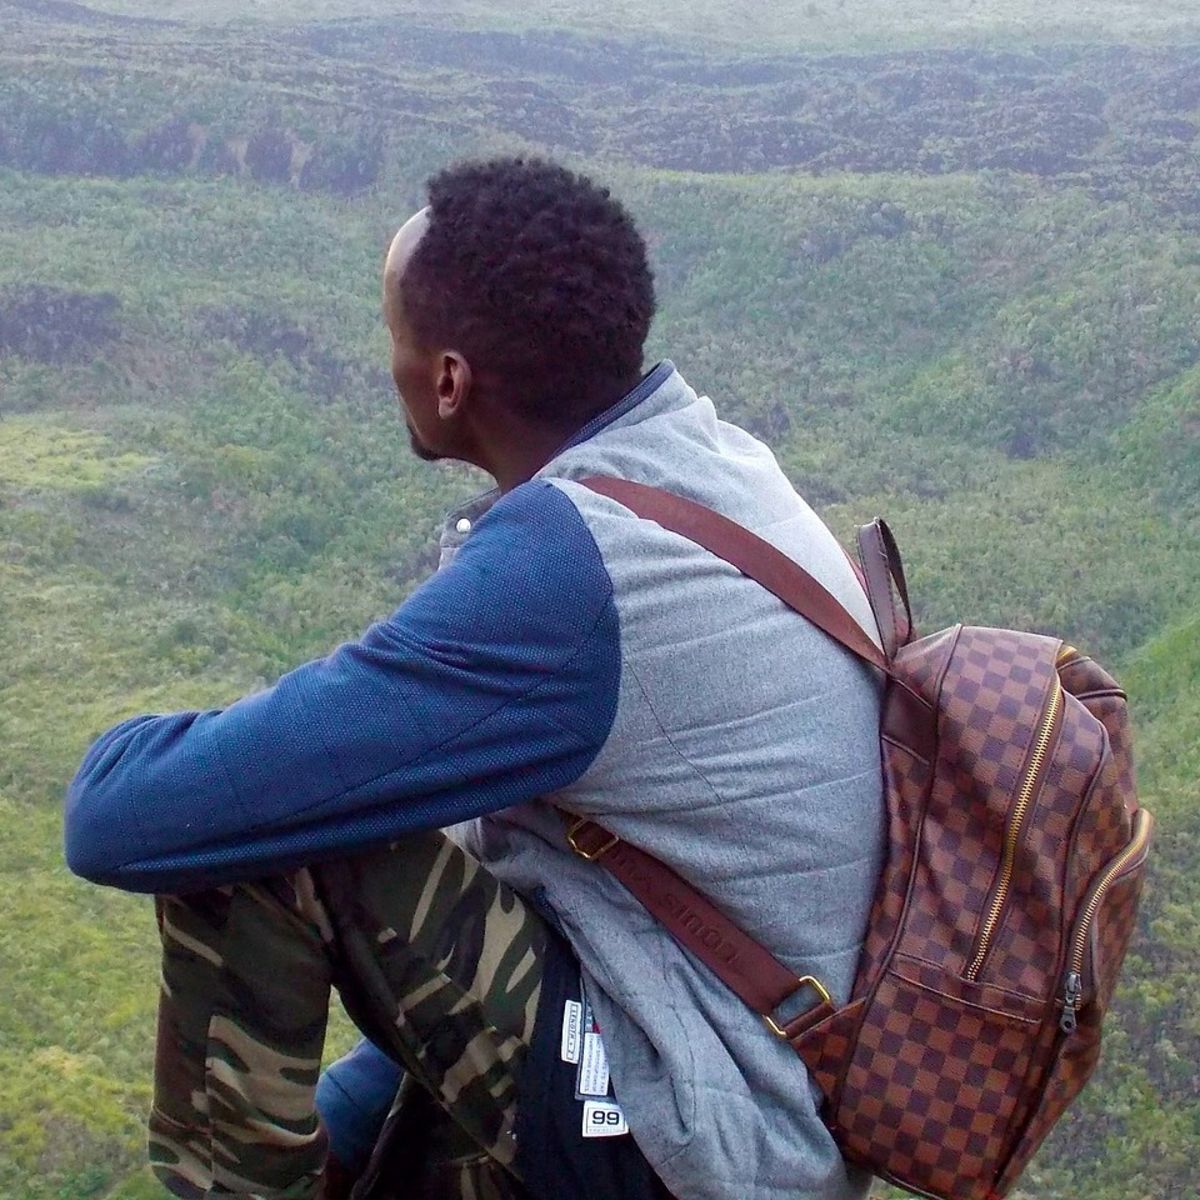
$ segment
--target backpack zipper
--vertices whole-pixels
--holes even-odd
[[[1032,803],[1047,755],[1059,714],[1063,704],[1063,692],[1056,676],[1048,706],[1045,711],[1029,758],[1008,825],[999,877],[994,896],[978,938],[976,952],[963,977],[971,982],[976,980],[986,958],[1010,889],[1015,863],[1015,856],[1025,816]]]
[[[1063,990],[1063,1010],[1059,1025],[1064,1033],[1073,1033],[1077,1026],[1077,1011],[1082,1001],[1082,975],[1088,939],[1092,923],[1110,886],[1127,870],[1131,862],[1143,852],[1149,840],[1154,821],[1146,810],[1139,809],[1135,817],[1135,829],[1129,844],[1110,864],[1093,888],[1083,907],[1071,944]]]

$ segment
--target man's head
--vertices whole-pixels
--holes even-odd
[[[516,158],[464,163],[444,171],[429,181],[430,205],[410,218],[393,240],[385,269],[384,306],[392,341],[392,373],[401,396],[415,451],[424,458],[461,458],[491,470],[525,446],[532,469],[532,443],[552,448],[622,396],[640,378],[643,346],[654,312],[653,280],[643,242],[625,208],[589,180],[543,160]]]

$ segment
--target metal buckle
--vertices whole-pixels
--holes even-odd
[[[812,988],[818,995],[821,1003],[817,1007],[824,1005],[832,1007],[833,1003],[830,994],[823,984],[816,978],[812,976],[805,976],[798,979],[796,988],[781,1000],[780,1004],[806,987]],[[779,1026],[770,1014],[764,1014],[763,1019],[771,1031],[782,1040],[790,1040],[790,1036],[786,1028]],[[789,1026],[810,1013],[816,1009],[800,1014],[787,1023]]]
[[[595,850],[587,851],[580,846],[576,839],[579,832],[586,825],[591,823],[590,818],[580,816],[569,827],[567,833],[567,841],[573,851],[587,861],[596,861],[615,846],[621,839],[615,835],[609,835],[609,840]]]

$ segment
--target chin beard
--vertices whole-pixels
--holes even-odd
[[[427,462],[436,462],[443,461],[445,456],[434,451],[421,442],[411,423],[407,423],[408,432],[411,450],[418,459]]]

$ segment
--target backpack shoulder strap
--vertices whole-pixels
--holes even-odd
[[[887,658],[842,605],[814,577],[771,544],[718,512],[662,489],[617,478],[601,476],[581,479],[577,482],[624,505],[633,512],[699,544],[766,588],[857,657],[890,674]]]
[[[829,992],[814,976],[798,977],[667,865],[585,817],[574,817],[564,812],[569,846],[582,857],[605,867],[680,944],[699,958],[781,1038],[792,1042],[835,1011]],[[787,999],[807,990],[820,1002],[787,1019],[777,1013]]]

